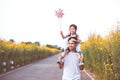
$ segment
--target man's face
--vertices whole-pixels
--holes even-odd
[[[68,45],[70,50],[75,50],[76,46],[76,44],[72,38],[70,41],[69,39]]]

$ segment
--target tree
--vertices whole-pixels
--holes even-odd
[[[34,44],[38,45],[39,47],[40,45],[40,44],[37,40]]]
[[[15,42],[14,39],[10,39],[9,41],[14,43]]]

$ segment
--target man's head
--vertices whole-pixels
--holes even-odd
[[[76,40],[78,39],[75,37],[70,37],[68,40],[68,44],[70,51],[75,51],[77,43]]]

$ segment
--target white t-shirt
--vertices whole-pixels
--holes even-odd
[[[62,80],[80,80],[80,74],[79,63],[79,59],[77,55],[77,53],[72,53],[70,52],[65,56],[64,61],[64,69],[63,67],[64,71],[63,69],[63,75]]]

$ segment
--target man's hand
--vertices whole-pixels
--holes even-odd
[[[84,69],[84,65],[80,65],[82,66],[79,66],[80,70],[83,70]]]
[[[57,63],[59,68],[62,69],[64,65],[64,62],[60,63]]]

